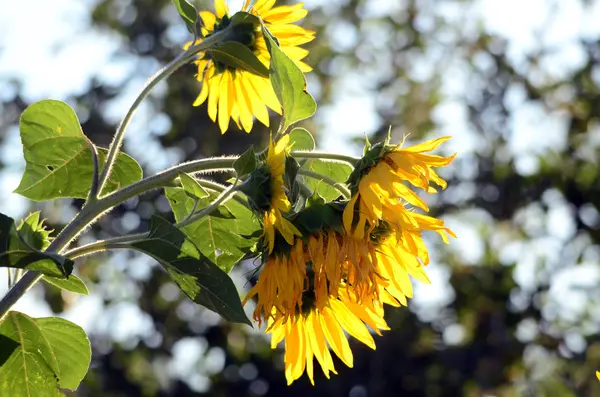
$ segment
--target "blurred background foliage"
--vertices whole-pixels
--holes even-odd
[[[430,200],[435,215],[443,217],[460,237],[447,247],[432,238],[432,286],[419,286],[408,308],[386,310],[391,331],[376,339],[376,352],[354,342],[355,366],[351,369],[336,361],[339,374],[328,380],[317,374],[314,388],[305,377],[286,387],[281,350],[271,351],[262,331],[225,323],[187,300],[152,261],[129,252],[82,259],[77,269],[93,291],[90,297],[77,297],[43,285],[31,291],[31,303],[84,324],[93,342],[93,362],[77,396],[432,396],[600,396],[600,385],[593,372],[600,367],[600,185],[599,180],[600,132],[600,32],[585,30],[580,20],[564,14],[565,1],[541,1],[542,15],[522,14],[521,3],[466,0],[356,0],[308,1],[311,11],[303,25],[318,32],[307,62],[315,67],[308,77],[309,89],[321,105],[316,118],[304,124],[328,150],[360,151],[362,135],[381,139],[391,125],[396,142],[408,133],[411,142],[447,134],[455,135],[445,153],[459,152],[457,160],[443,172],[449,188]],[[89,18],[77,25],[82,32],[90,28],[115,44],[108,64],[75,92],[61,95],[75,108],[90,139],[107,147],[117,123],[146,77],[175,56],[187,38],[185,28],[168,0],[99,0],[85,2]],[[241,153],[251,144],[265,145],[269,130],[257,124],[250,135],[233,128],[224,136],[208,118],[205,109],[190,106],[200,90],[191,65],[180,70],[156,90],[138,114],[124,147],[151,174],[180,161],[222,154]],[[31,102],[24,79],[0,72],[0,138],[5,190],[7,175],[19,175],[21,165],[17,125],[19,114]],[[161,192],[156,191],[126,203],[97,223],[81,241],[147,230],[151,214],[173,217]],[[491,7],[505,14],[516,31],[526,18],[542,19],[532,35],[504,36],[493,24],[481,22],[481,7]],[[30,204],[12,212],[41,208],[53,227],[58,228],[67,222],[82,202],[63,199],[54,203]],[[233,273],[241,291],[249,287],[245,279],[255,264],[243,263]],[[594,1],[570,0],[585,14],[598,15],[600,6]],[[363,132],[348,128],[356,120],[367,120]],[[2,197],[7,204],[18,199],[4,191]],[[198,1],[199,9],[213,5]]]

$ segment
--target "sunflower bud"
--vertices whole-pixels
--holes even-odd
[[[271,186],[272,182],[269,167],[265,165],[257,169],[250,174],[250,176],[240,189],[243,193],[247,195],[250,208],[257,213],[261,214],[269,210],[271,205],[272,191]]]

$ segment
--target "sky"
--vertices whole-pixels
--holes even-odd
[[[124,95],[107,110],[116,120],[152,71],[153,64],[136,79],[124,81],[133,66],[132,59],[125,55],[113,57],[120,44],[120,36],[89,28],[89,11],[94,2],[89,0],[32,0],[25,2],[0,0],[0,97],[11,98],[15,90],[6,82],[9,77],[22,82],[24,98],[30,102],[47,98],[64,99],[70,95],[85,92],[89,87],[90,76],[99,76],[102,81],[123,82]],[[541,46],[555,48],[554,52],[544,57],[535,78],[542,82],[562,78],[587,60],[579,41],[583,38],[597,38],[600,33],[600,0],[585,6],[577,0],[480,0],[471,2],[420,0],[424,4],[431,4],[431,13],[420,15],[419,23],[426,29],[438,17],[461,24],[461,35],[475,34],[483,25],[489,31],[507,39],[509,58],[519,67],[529,55]],[[376,99],[371,93],[373,82],[349,71],[334,80],[336,94],[332,103],[319,109],[316,118],[325,134],[320,134],[319,149],[357,155],[361,149],[349,140],[379,128],[380,121],[376,113]],[[507,105],[512,109],[510,151],[516,160],[517,171],[525,175],[532,173],[539,167],[537,155],[566,145],[566,118],[558,112],[550,113],[540,105],[526,102],[524,92],[516,85],[511,90]],[[548,200],[551,209],[546,219],[526,226],[534,233],[541,228],[545,235],[527,242],[505,244],[500,256],[504,262],[519,261],[516,278],[525,287],[534,279],[535,263],[542,258],[550,258],[572,238],[571,211],[567,203],[551,194]],[[469,125],[464,101],[470,82],[463,59],[459,53],[447,63],[447,78],[443,82],[443,100],[433,113],[439,127],[431,136],[453,135],[446,152],[459,152],[463,157],[479,149],[484,142],[479,141]],[[99,321],[96,315],[102,308],[102,297],[99,293],[80,298],[64,316],[88,329],[107,330],[114,318],[127,318],[130,325],[119,328],[114,336],[118,340],[125,340],[133,333],[149,338],[153,335],[149,318],[134,305],[125,302]],[[17,128],[0,132],[5,138],[0,155],[9,166],[0,175],[0,200],[3,212],[18,219],[26,209],[23,199],[11,192],[17,186],[24,166]],[[448,217],[447,221],[461,238],[451,246],[468,263],[476,263],[483,253],[483,243],[479,232],[492,221],[484,214],[473,211],[460,217]],[[572,285],[582,282],[592,284],[599,280],[598,253],[590,252],[587,261],[573,271],[564,271],[552,289],[556,296],[569,296],[567,308],[575,310],[585,296],[573,291]],[[447,286],[448,270],[438,264],[434,254],[430,286],[419,285],[416,289],[415,307],[422,310],[423,316],[433,315],[442,303],[452,298],[452,292]],[[356,38],[354,28],[335,23],[335,5],[344,1],[306,0],[308,10],[321,7],[332,15],[332,28],[328,30],[332,46],[341,49],[347,48]],[[147,109],[142,108],[133,121],[125,148],[135,157],[143,135],[139,134],[153,117]],[[370,0],[363,9],[364,15],[373,17],[399,12],[407,1]],[[33,315],[51,315],[49,308],[40,304],[40,291],[34,288],[18,305],[17,309]],[[170,40],[183,43],[187,37],[182,24],[168,32]],[[427,80],[431,59],[425,59],[414,73],[415,78]],[[178,153],[168,153],[151,173],[178,162]],[[114,257],[107,266],[106,277],[119,277],[118,257]],[[523,209],[523,222],[530,223],[539,209],[534,206]],[[461,330],[454,327],[447,340],[456,340]],[[0,294],[5,291],[4,273],[0,273]],[[146,152],[160,149],[151,145],[143,147]],[[600,146],[600,131],[592,131],[595,136]],[[147,261],[138,263],[142,273]],[[308,75],[309,91],[314,80]],[[196,350],[203,348],[199,342],[194,344]],[[436,57],[435,50],[426,56]]]

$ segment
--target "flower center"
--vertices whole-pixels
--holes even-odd
[[[231,41],[240,43],[249,49],[253,52],[256,52],[256,38],[255,25],[247,23],[243,23],[234,26],[227,35],[227,40],[225,41],[231,42]],[[236,68],[223,62],[215,60],[208,52],[204,58],[213,59],[216,73],[220,74],[228,70],[235,74]],[[209,33],[206,37],[230,27],[231,21],[230,17],[228,15],[224,15],[221,19],[217,19],[215,23],[213,32]]]

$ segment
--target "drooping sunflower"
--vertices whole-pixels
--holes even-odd
[[[305,371],[314,385],[313,358],[317,359],[326,377],[335,372],[330,349],[348,366],[353,367],[353,356],[345,332],[375,350],[375,344],[366,324],[378,334],[389,329],[383,317],[383,301],[372,296],[359,301],[353,289],[347,286],[342,271],[341,246],[336,243],[341,236],[332,230],[325,230],[307,237],[296,238],[294,244],[283,252],[273,252],[265,261],[257,282],[245,298],[244,303],[254,296],[258,297],[253,319],[260,324],[265,317],[267,321],[267,332],[272,334],[271,345],[273,349],[285,339],[285,373],[288,384],[299,378]],[[333,291],[334,279],[337,290]]]
[[[270,196],[269,207],[265,212],[263,220],[264,235],[266,236],[268,243],[268,253],[272,252],[275,240],[275,229],[279,232],[290,245],[294,240],[294,235],[300,236],[301,234],[295,226],[282,215],[290,210],[291,204],[287,196],[284,181],[285,167],[286,157],[289,151],[289,135],[285,135],[276,143],[270,140],[266,163],[270,176]]]
[[[405,182],[409,183],[430,193],[435,193],[436,189],[429,182],[433,182],[442,188],[446,188],[446,182],[438,176],[433,168],[447,166],[456,156],[444,157],[425,153],[435,149],[451,137],[443,137],[410,147],[404,148],[400,145],[384,150],[382,155],[372,160],[373,164],[368,164],[362,172],[357,173],[357,180],[352,182],[354,186],[353,195],[344,212],[344,226],[347,232],[357,238],[363,238],[382,221],[392,224],[396,230],[419,230],[424,225],[428,225],[431,230],[435,230],[446,239],[447,229],[440,225],[438,220],[416,214],[408,205],[415,207],[427,212],[430,210],[426,204]]]
[[[268,78],[213,60],[209,53],[201,53],[195,62],[198,68],[197,78],[202,84],[201,91],[193,105],[200,106],[208,99],[208,114],[212,121],[218,123],[222,134],[228,130],[230,118],[234,121],[240,129],[251,132],[254,117],[268,127],[270,122],[267,107],[280,114],[281,107]],[[279,40],[280,47],[305,73],[312,69],[301,60],[308,55],[308,50],[298,47],[313,40],[315,33],[293,24],[306,16],[307,12],[303,7],[303,3],[291,6],[274,6],[276,0],[257,0],[253,6],[246,0],[242,10],[261,17],[269,31]],[[225,0],[214,0],[215,12],[203,11],[199,12],[203,25],[201,32],[204,38],[227,27],[230,22],[229,8]],[[236,40],[250,49],[265,66],[269,66],[270,56],[259,25],[250,30],[242,32],[236,36]]]

